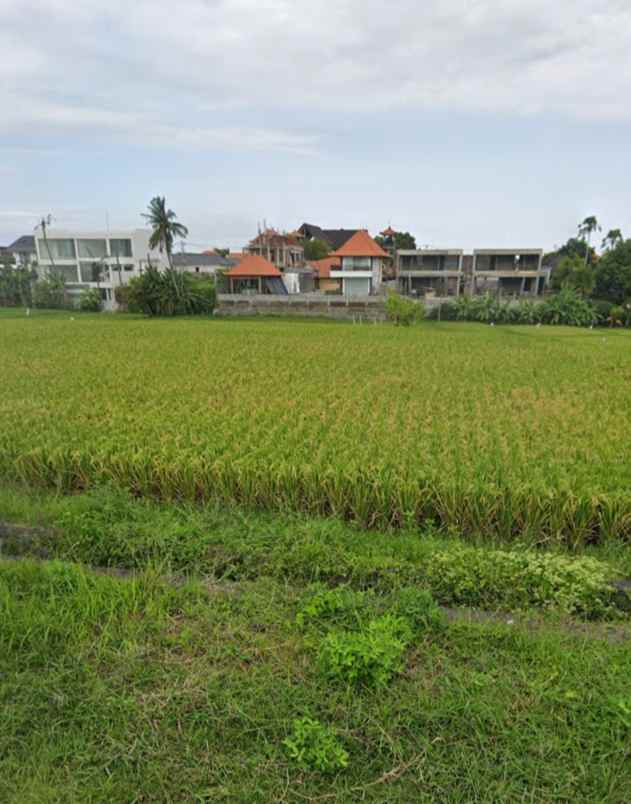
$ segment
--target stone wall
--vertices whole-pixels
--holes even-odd
[[[277,316],[322,317],[340,320],[371,321],[383,321],[386,317],[383,297],[369,297],[348,300],[340,295],[328,295],[327,294],[298,294],[286,296],[272,295],[218,294],[215,314],[219,316]]]

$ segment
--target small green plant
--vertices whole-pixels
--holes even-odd
[[[296,620],[298,626],[303,628],[309,624],[324,621],[339,621],[358,617],[357,611],[363,598],[363,594],[346,587],[341,587],[330,589],[317,585],[312,588],[312,594],[300,605]]]
[[[429,590],[412,586],[408,586],[399,590],[393,595],[392,608],[396,615],[404,618],[415,632],[431,629],[441,629],[445,623],[443,614]]]
[[[331,729],[317,720],[306,716],[293,721],[293,733],[282,742],[285,747],[290,758],[302,768],[306,770],[316,770],[326,773],[332,773],[348,766],[348,753],[342,746]]]
[[[320,667],[328,678],[354,685],[364,684],[368,686],[384,687],[393,675],[401,670],[403,655],[412,637],[411,627],[404,618],[388,614],[369,623],[367,628],[361,632],[333,631],[326,635],[322,643],[319,656]]]
[[[391,291],[388,294],[385,305],[386,315],[389,321],[393,322],[396,326],[408,326],[421,320],[424,316],[424,307],[419,303]]]

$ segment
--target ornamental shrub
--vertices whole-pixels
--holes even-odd
[[[79,298],[79,307],[82,312],[99,312],[101,309],[101,296],[99,290],[95,288],[89,288],[82,291]]]
[[[385,305],[387,319],[398,326],[409,326],[421,320],[424,316],[424,308],[422,304],[389,290]]]

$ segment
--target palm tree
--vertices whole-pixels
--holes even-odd
[[[585,252],[585,265],[587,265],[588,257],[591,251],[591,237],[593,232],[598,231],[602,231],[602,228],[599,224],[595,216],[587,216],[584,220],[578,227],[578,232],[579,236],[587,245]]]
[[[142,215],[153,229],[149,242],[149,248],[154,249],[158,248],[161,253],[166,252],[169,267],[173,270],[172,257],[173,244],[176,238],[185,238],[189,235],[187,227],[176,221],[177,215],[171,210],[166,210],[165,197],[156,196],[152,198],[148,206],[148,212]]]
[[[623,237],[622,233],[620,229],[611,229],[603,240],[602,243],[602,249],[614,249],[619,243],[623,241]]]

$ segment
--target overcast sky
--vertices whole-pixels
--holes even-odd
[[[0,0],[0,245],[32,230],[41,214],[52,213],[57,227],[100,228],[142,226],[140,214],[153,194],[162,194],[190,230],[189,251],[213,245],[240,247],[255,234],[258,221],[290,230],[306,221],[328,227],[366,227],[374,234],[389,224],[415,234],[418,243],[444,247],[551,246],[568,238],[584,216],[596,213],[605,229],[619,227],[631,236],[631,1],[622,0],[367,0],[57,0]]]

